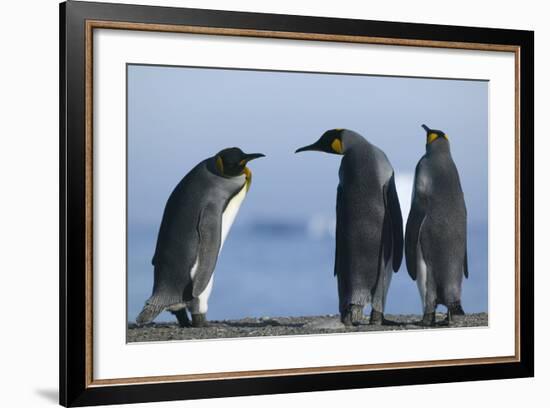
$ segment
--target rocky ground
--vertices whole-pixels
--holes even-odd
[[[347,327],[342,324],[337,315],[325,315],[327,316],[246,318],[238,320],[210,321],[208,327],[200,328],[180,328],[177,323],[155,323],[141,327],[132,324],[128,324],[127,342],[138,342],[227,338],[290,335],[341,333],[354,332],[381,331],[412,330],[427,329],[419,324],[422,316],[414,315],[385,315],[387,321],[385,325],[369,325],[367,320],[362,324],[356,327]],[[488,325],[488,316],[485,312],[458,317],[449,325],[444,314],[436,314],[436,328],[476,327]]]

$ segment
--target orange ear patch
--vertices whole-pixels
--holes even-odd
[[[245,176],[246,180],[245,182],[246,186],[246,190],[248,191],[250,187],[252,178],[252,174],[251,170],[247,167],[245,167],[243,171],[244,171]]]
[[[429,134],[428,135],[427,140],[427,144],[429,144],[431,143],[438,138],[438,135],[435,133],[431,133]]]
[[[224,173],[224,166],[222,158],[219,155],[216,159],[216,166],[219,172],[223,175]]]
[[[343,148],[340,139],[335,138],[331,144],[331,149],[332,147],[333,151],[339,154],[342,154],[343,152]]]

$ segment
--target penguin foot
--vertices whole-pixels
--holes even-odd
[[[182,328],[190,327],[191,325],[187,312],[185,308],[176,311],[172,311],[172,312],[176,317],[179,324]]]
[[[340,319],[342,323],[346,326],[351,326],[352,324],[351,319],[351,315],[348,310],[343,313],[341,313]]]
[[[371,310],[369,325],[384,325],[385,323],[384,314],[374,309]]]
[[[206,314],[192,314],[192,327],[197,328],[199,328],[208,327],[209,325],[206,318]]]
[[[457,302],[457,303],[448,306],[447,315],[447,322],[450,326],[456,319],[456,317],[460,316],[464,316],[465,314],[464,310],[462,308],[461,304]]]
[[[465,313],[462,307],[460,302],[455,302],[457,303],[450,304],[448,307],[448,313],[450,312],[454,317],[454,315],[458,316],[461,315],[465,315]]]
[[[162,312],[164,308],[156,305],[149,304],[147,303],[136,319],[136,323],[138,326],[142,326],[146,324],[150,323]]]
[[[356,326],[360,325],[363,319],[363,306],[359,305],[350,305],[345,312],[341,314],[341,321],[344,325],[349,326]]]
[[[435,326],[435,312],[430,312],[432,313],[424,313],[424,315],[422,320],[420,323],[421,326],[427,327],[431,327]]]

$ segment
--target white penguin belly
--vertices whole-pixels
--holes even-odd
[[[427,266],[425,261],[423,255],[420,243],[417,243],[417,272],[417,276],[416,280],[422,302],[423,310],[426,305],[426,292],[427,270]]]
[[[227,205],[222,215],[221,243],[220,248],[221,252],[224,242],[235,219],[242,203],[243,202],[247,192],[247,183],[245,183],[241,190],[233,197]]]
[[[214,272],[212,275],[206,287],[202,293],[196,298],[191,301],[189,306],[192,314],[206,314],[208,307],[208,301],[212,290],[214,277]],[[193,280],[194,274],[192,269],[191,277]],[[196,264],[198,264],[198,259]]]

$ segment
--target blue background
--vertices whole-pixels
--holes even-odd
[[[408,214],[415,166],[425,150],[425,133],[420,126],[423,122],[433,128],[444,130],[450,138],[452,153],[460,174],[468,211],[468,242],[470,277],[463,284],[463,305],[466,312],[487,311],[488,127],[488,82],[479,81],[235,70],[128,65],[128,272],[128,319],[133,322],[151,292],[153,277],[151,260],[165,203],[176,184],[197,163],[226,147],[237,146],[248,152],[263,152],[269,157],[252,162],[253,182],[218,260],[208,315],[210,319],[242,318],[248,316],[295,316],[338,313],[336,283],[333,275],[335,204],[340,156],[317,153],[293,154],[295,148],[314,142],[328,128],[346,128],[355,130],[385,151],[395,170],[397,187],[405,223]],[[385,313],[421,313],[421,304],[416,284],[408,275],[404,261],[401,270],[393,276]],[[163,313],[156,321],[173,320],[171,314]]]

